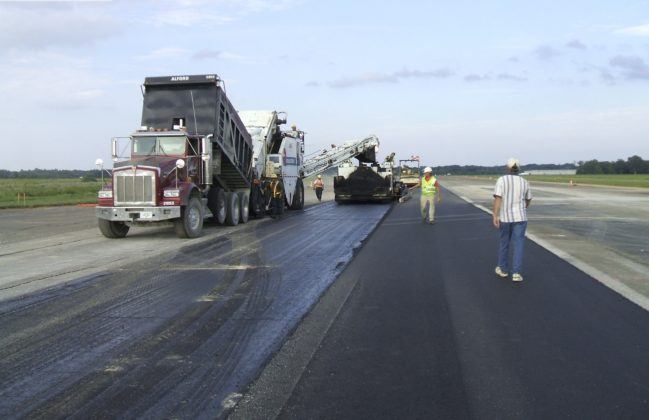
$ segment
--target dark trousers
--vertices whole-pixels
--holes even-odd
[[[321,201],[322,196],[323,188],[315,188],[316,198],[317,196],[318,201]]]
[[[280,216],[283,214],[284,208],[284,202],[283,198],[273,198],[272,201],[272,216]]]

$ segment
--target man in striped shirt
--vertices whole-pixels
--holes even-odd
[[[527,217],[526,210],[532,199],[531,190],[527,181],[518,175],[520,167],[519,160],[512,158],[507,161],[508,174],[498,178],[494,191],[493,214],[493,224],[500,232],[500,242],[498,262],[495,272],[499,277],[509,277],[509,249],[512,248],[512,281],[523,281],[522,268],[525,233],[527,225]]]

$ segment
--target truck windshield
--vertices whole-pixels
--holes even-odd
[[[186,137],[182,136],[161,136],[157,137],[149,136],[144,137],[133,137],[133,155],[141,156],[144,155],[184,155],[186,150]]]

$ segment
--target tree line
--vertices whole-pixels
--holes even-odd
[[[587,161],[580,161],[577,170],[577,174],[649,174],[649,161],[643,159],[637,155],[627,158],[627,160],[619,159],[615,161],[599,161],[595,159]]]
[[[501,174],[505,172],[506,168],[505,166],[489,166],[467,165],[448,165],[446,166],[432,166],[433,172],[439,175],[451,174],[454,175],[488,175]],[[560,170],[577,169],[576,165],[572,163],[566,163],[564,164],[525,164],[522,169],[525,171],[536,170]]]
[[[595,160],[581,161],[576,164],[572,163],[558,164],[526,164],[521,168],[525,171],[542,170],[559,170],[576,169],[578,174],[649,174],[649,161],[643,159],[637,155],[633,155],[626,160],[620,159],[613,161],[601,161]],[[12,171],[0,169],[0,179],[25,179],[29,178],[36,179],[69,178],[96,179],[101,178],[101,172],[95,169],[90,170],[37,169]],[[445,166],[432,166],[434,173],[441,175],[445,174],[462,175],[489,175],[500,174],[505,171],[505,166],[455,165],[447,165]]]
[[[8,170],[0,169],[0,179],[40,179],[69,178],[96,179],[101,178],[101,172],[98,170],[72,170],[50,169],[40,169],[36,168],[36,169],[12,171]]]

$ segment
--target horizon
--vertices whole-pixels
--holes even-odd
[[[508,0],[490,3],[412,1],[407,5],[382,2],[344,2],[337,0],[324,4],[309,0],[240,0],[209,2],[205,0],[134,2],[96,1],[0,2],[0,93],[5,99],[0,107],[3,129],[1,167],[10,170],[45,167],[78,167],[92,170],[98,156],[110,165],[110,138],[130,135],[139,126],[142,104],[140,86],[146,76],[217,73],[225,82],[228,96],[237,109],[272,109],[288,111],[289,124],[294,122],[306,132],[306,153],[373,133],[379,137],[381,159],[393,150],[400,159],[416,154],[434,166],[497,166],[513,155],[523,162],[541,161],[559,164],[581,160],[613,161],[635,155],[649,158],[649,99],[646,94],[649,78],[649,1],[621,1],[613,5],[603,1],[548,2],[541,17],[537,6]]]

